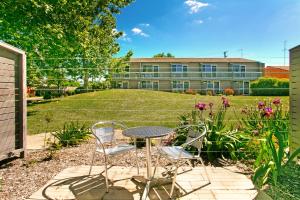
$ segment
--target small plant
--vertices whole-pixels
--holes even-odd
[[[234,90],[231,88],[225,88],[224,90],[224,94],[227,96],[235,95],[234,94]]]
[[[208,90],[207,93],[208,96],[213,96],[214,94],[215,93],[211,90]]]
[[[272,182],[276,187],[278,177],[282,174],[282,170],[300,153],[300,147],[290,155],[286,151],[287,145],[286,147],[286,142],[283,135],[280,132],[276,131],[274,132],[269,132],[265,140],[261,141],[261,150],[259,155],[255,163],[258,167],[256,169],[253,177],[253,181],[260,187],[265,184],[266,184],[270,177],[272,178]]]
[[[58,144],[56,145],[61,145],[62,147],[78,145],[80,143],[86,140],[90,137],[91,132],[90,131],[87,127],[86,125],[81,125],[77,122],[68,122],[70,123],[65,123],[63,129],[61,130],[59,130],[51,134],[58,140]]]
[[[248,139],[236,130],[231,127],[228,129],[226,129],[225,121],[224,121],[227,109],[231,106],[228,99],[222,96],[222,104],[216,113],[213,113],[213,103],[206,104],[202,102],[197,103],[194,110],[190,113],[180,116],[180,122],[179,127],[189,125],[193,125],[197,127],[197,125],[201,126],[204,122],[208,128],[206,137],[204,143],[203,152],[206,152],[207,156],[210,161],[213,161],[217,158],[225,157],[229,157],[232,159],[236,159],[241,158],[243,154],[238,152],[245,146]],[[173,141],[176,145],[181,145],[186,139],[187,131],[183,128],[178,128],[176,131],[176,136]],[[209,116],[206,120],[204,117],[204,112],[209,108]],[[187,149],[191,151],[195,151],[195,149]]]
[[[194,90],[192,89],[188,89],[184,92],[187,94],[196,95],[198,93]]]

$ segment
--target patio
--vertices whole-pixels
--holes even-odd
[[[110,186],[109,194],[105,192],[105,180],[103,175],[100,173],[104,171],[104,166],[94,166],[90,177],[88,176],[89,166],[82,165],[73,167],[66,168],[54,177],[45,185],[36,192],[31,195],[28,200],[64,199],[80,199],[84,200],[89,199],[116,199],[120,200],[125,199],[140,199],[144,186],[140,183],[131,179],[132,176],[136,175],[136,168],[132,167],[115,166],[108,170],[108,176],[113,182],[113,186]],[[212,184],[206,185],[207,181],[203,175],[205,170],[201,167],[195,167],[193,170],[182,173],[188,169],[187,167],[181,168],[177,177],[177,183],[174,194],[181,199],[243,199],[247,200],[254,199],[257,193],[251,180],[244,175],[234,166],[228,167],[206,167]],[[149,199],[168,199],[168,193],[171,184],[156,186],[150,190]],[[141,167],[140,173],[146,175],[146,169]],[[162,168],[158,168],[158,175],[161,177]]]

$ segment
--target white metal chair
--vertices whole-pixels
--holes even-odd
[[[126,153],[132,150],[135,150],[136,154],[136,158],[137,172],[139,174],[138,158],[137,155],[136,142],[135,140],[135,145],[124,144],[117,144],[116,142],[115,133],[116,127],[123,129],[126,129],[126,126],[120,123],[112,121],[99,121],[93,125],[91,129],[93,134],[96,139],[95,148],[95,150],[92,157],[92,162],[90,167],[89,174],[90,176],[92,169],[96,152],[98,153],[102,153],[104,155],[105,167],[106,192],[108,192],[109,187],[107,171],[108,171],[109,157],[121,154]]]
[[[203,161],[200,155],[202,146],[203,145],[203,141],[206,135],[206,127],[203,123],[203,126],[190,125],[179,127],[187,130],[187,138],[185,143],[180,146],[164,146],[158,147],[158,151],[159,155],[158,155],[153,175],[153,177],[161,156],[162,156],[166,158],[170,161],[171,161],[172,167],[175,167],[172,183],[171,190],[169,194],[171,199],[173,194],[177,175],[179,166],[187,162],[192,167],[190,160],[199,160],[204,168],[208,181],[207,185],[211,183],[210,179]],[[188,146],[192,146],[198,149],[198,151],[196,155],[194,155],[184,149]]]

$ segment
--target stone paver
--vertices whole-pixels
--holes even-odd
[[[132,200],[139,199],[144,187],[142,184],[130,179],[137,173],[136,168],[128,167],[115,166],[109,169],[108,173],[111,183],[109,193],[105,193],[105,180],[103,174],[104,166],[94,166],[90,177],[88,176],[89,166],[77,166],[68,168],[58,174],[43,187],[35,193],[31,195],[30,200],[61,199],[77,199],[82,200],[95,199],[115,199],[119,200],[128,199]],[[212,184],[207,185],[207,178],[202,167],[197,167],[192,170],[187,172],[181,173],[177,176],[177,183],[175,193],[179,198],[184,200],[197,199],[215,199],[219,200],[224,199],[242,199],[247,200],[254,199],[257,193],[251,181],[244,175],[237,173],[238,169],[235,167],[226,168],[216,167],[206,167]],[[168,199],[168,194],[171,184],[166,185],[161,185],[156,187],[151,190],[149,195],[151,200],[162,199]],[[162,168],[158,168],[156,175],[161,177]],[[140,169],[141,175],[146,175],[146,168]]]

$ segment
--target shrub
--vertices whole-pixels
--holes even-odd
[[[257,80],[253,82],[252,81],[250,85],[251,91],[251,95],[256,96],[288,96],[289,94],[289,80],[285,79],[267,78],[261,78]]]
[[[50,91],[46,91],[43,96],[43,99],[51,99],[52,98],[51,93]]]
[[[194,90],[192,89],[188,89],[184,92],[187,94],[196,95],[198,93]]]
[[[214,94],[212,90],[208,90],[207,93],[208,96],[213,96],[213,94]]]
[[[58,141],[58,145],[65,147],[66,146],[72,146],[77,145],[82,142],[88,139],[91,133],[89,129],[88,129],[86,125],[81,125],[77,122],[66,122],[62,130],[59,130],[52,134]]]
[[[76,95],[75,90],[67,90],[66,93],[68,96],[75,95],[75,93]]]
[[[224,94],[227,96],[234,95],[234,90],[231,88],[225,88],[224,90]]]
[[[88,90],[81,86],[81,87],[76,88],[75,91],[76,94],[79,94],[88,92]]]

